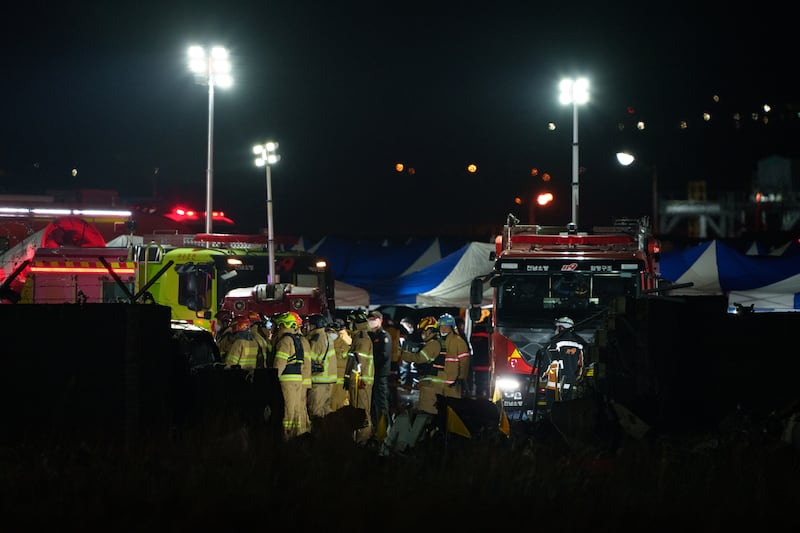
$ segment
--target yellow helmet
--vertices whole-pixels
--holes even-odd
[[[281,327],[292,329],[293,328],[298,328],[302,324],[301,320],[298,324],[298,315],[293,312],[287,312],[279,315],[275,320],[275,324]]]
[[[437,318],[430,316],[428,316],[421,319],[418,324],[418,329],[424,332],[428,329],[433,328],[438,328]]]

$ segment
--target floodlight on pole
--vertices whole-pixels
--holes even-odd
[[[572,104],[573,112],[573,131],[572,154],[572,222],[577,228],[578,220],[579,190],[579,156],[578,133],[578,106],[589,101],[589,83],[587,79],[583,78],[577,79],[565,79],[560,82],[560,102],[565,105]]]
[[[272,285],[277,282],[275,272],[274,236],[273,221],[272,189],[271,186],[271,166],[279,161],[280,157],[277,153],[278,143],[269,141],[261,145],[257,145],[253,147],[253,153],[259,156],[254,160],[257,167],[265,167],[266,171],[266,195],[267,217],[266,221],[267,225],[269,265],[268,285]]]
[[[213,205],[213,131],[214,109],[214,86],[225,88],[232,86],[232,80],[227,50],[219,46],[212,47],[209,53],[201,46],[191,46],[188,51],[190,70],[195,73],[197,82],[204,85],[208,85],[208,133],[206,183],[206,224],[205,229],[206,233],[212,233]]]
[[[651,171],[651,197],[652,227],[654,232],[660,232],[659,223],[658,178],[657,165],[654,163],[649,166],[649,170]],[[632,165],[637,159],[633,154],[625,151],[616,152],[616,158],[619,164],[626,167]]]

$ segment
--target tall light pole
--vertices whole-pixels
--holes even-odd
[[[579,156],[578,133],[578,106],[589,101],[589,83],[587,79],[583,78],[578,79],[565,79],[560,82],[560,102],[565,105],[571,103],[573,108],[573,131],[572,154],[572,222],[577,229],[578,219],[579,191]]]
[[[214,89],[215,85],[225,88],[232,86],[232,78],[230,74],[230,65],[227,51],[224,47],[215,46],[207,54],[205,49],[199,46],[191,46],[188,51],[190,69],[195,73],[198,83],[208,85],[208,136],[206,182],[206,224],[205,229],[206,233],[212,233],[213,205],[213,128],[214,106]]]
[[[267,217],[268,246],[269,268],[268,285],[272,285],[277,281],[275,275],[274,236],[273,223],[271,177],[271,166],[279,161],[280,157],[277,153],[278,143],[270,141],[262,145],[257,145],[253,147],[253,153],[259,156],[254,160],[257,167],[265,166],[266,170],[266,195]]]

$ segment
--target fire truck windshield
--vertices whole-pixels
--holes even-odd
[[[510,276],[502,276],[496,279],[497,295],[495,311],[498,324],[522,326],[526,323],[532,324],[536,322],[549,323],[557,316],[568,315],[578,320],[580,316],[590,315],[615,304],[615,298],[629,294],[635,294],[636,277],[622,277],[618,274],[613,275],[593,273],[556,272],[530,275]]]

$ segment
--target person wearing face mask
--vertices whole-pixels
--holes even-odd
[[[376,309],[368,313],[369,336],[373,343],[374,377],[373,390],[371,400],[370,415],[373,427],[378,428],[381,417],[387,425],[389,421],[389,386],[388,382],[391,368],[392,349],[393,345],[391,336],[383,327],[383,314]]]

